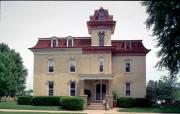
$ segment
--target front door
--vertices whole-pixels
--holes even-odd
[[[105,99],[106,89],[106,84],[96,84],[96,100],[100,101],[98,100],[104,100]]]

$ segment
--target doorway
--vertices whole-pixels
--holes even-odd
[[[106,84],[96,84],[96,99],[97,101],[101,101],[105,99],[106,91]]]

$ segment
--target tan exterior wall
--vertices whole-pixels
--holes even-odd
[[[104,42],[104,46],[111,46],[111,30],[109,29],[103,29],[99,30],[92,30],[91,36],[92,34],[92,38],[91,42],[92,46],[99,46],[99,39],[98,32],[101,31],[105,31],[105,37]]]
[[[104,69],[104,73],[102,74],[111,74],[111,55],[109,54],[83,54],[79,51],[73,52],[75,54],[70,54],[72,50],[67,50],[65,51],[67,52],[69,51],[69,53],[62,53],[57,51],[51,51],[51,53],[45,51],[43,52],[34,52],[34,85],[34,94],[35,96],[44,95],[48,95],[48,81],[54,81],[54,95],[56,96],[60,96],[69,95],[69,85],[68,85],[70,80],[75,81],[76,81],[77,85],[77,95],[79,95],[79,74],[99,74],[99,59],[100,57],[104,57],[105,63]],[[71,58],[75,58],[76,62],[76,73],[69,73],[69,59]],[[48,73],[48,59],[54,59],[55,61],[55,66],[54,73]]]
[[[121,96],[125,96],[125,85],[126,81],[132,82],[131,83],[131,96],[129,97],[145,97],[146,89],[146,60],[145,56],[114,56],[112,57],[110,53],[108,54],[82,54],[82,50],[76,50],[66,49],[68,50],[60,51],[54,50],[49,52],[49,50],[45,51],[38,52],[34,52],[34,88],[33,88],[35,97],[36,96],[47,96],[48,94],[48,81],[54,81],[54,95],[57,96],[64,96],[69,95],[69,82],[72,81],[76,81],[76,95],[79,95],[79,74],[100,74],[99,69],[99,59],[100,57],[104,57],[105,62],[104,71],[105,72],[101,74],[112,74],[113,76],[113,90]],[[75,58],[76,62],[76,73],[69,73],[69,59],[71,58]],[[48,59],[54,59],[55,61],[55,66],[54,73],[48,73]],[[131,60],[132,65],[131,69],[133,70],[129,73],[125,73],[125,60],[128,60],[126,59]]]
[[[131,96],[129,97],[145,97],[146,91],[146,60],[145,56],[113,56],[112,59],[112,70],[114,78],[113,79],[113,90],[119,95],[124,97],[125,95],[125,85],[126,81],[129,81],[131,84]],[[126,59],[131,60],[132,68],[131,66],[132,71],[130,73],[126,73],[125,70],[125,60],[128,60]]]

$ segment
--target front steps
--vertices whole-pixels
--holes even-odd
[[[87,105],[86,109],[89,110],[105,110],[105,106],[101,103],[89,103],[91,104]]]

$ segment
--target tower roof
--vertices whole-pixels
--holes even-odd
[[[104,9],[103,8],[103,7],[99,8],[101,9],[95,10],[94,15],[92,15],[91,14],[90,19],[87,23],[89,34],[91,34],[91,30],[94,29],[100,28],[111,29],[111,33],[113,34],[114,32],[116,21],[113,20],[113,16],[111,15],[109,15],[108,10]]]

